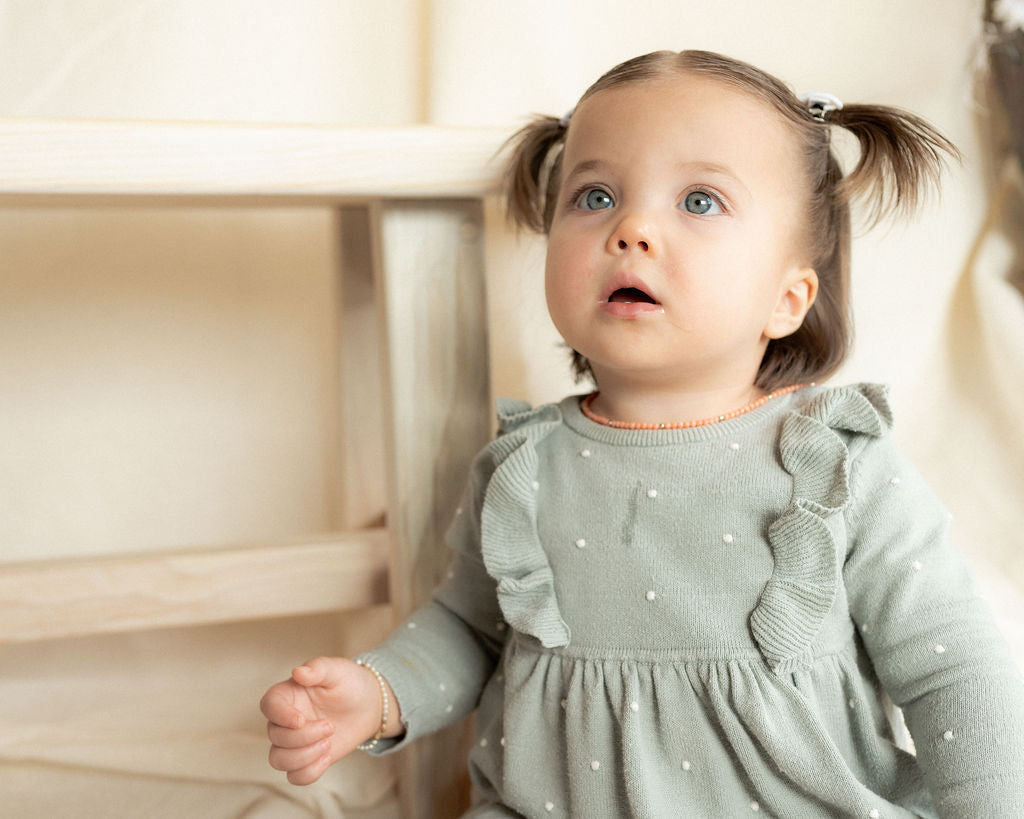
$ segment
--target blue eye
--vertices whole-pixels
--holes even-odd
[[[698,215],[714,215],[722,212],[722,208],[714,196],[704,191],[697,190],[687,194],[683,201],[683,206],[686,211]]]
[[[597,210],[610,208],[614,206],[614,201],[608,192],[600,188],[591,188],[582,193],[577,202],[578,206],[587,210]]]

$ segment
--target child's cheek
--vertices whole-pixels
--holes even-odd
[[[556,280],[570,286],[584,286],[591,275],[591,264],[592,248],[584,241],[566,231],[549,241],[547,256],[547,270],[549,280]]]

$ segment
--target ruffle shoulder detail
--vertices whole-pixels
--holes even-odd
[[[498,602],[507,623],[518,631],[535,636],[546,648],[569,645],[570,629],[562,618],[555,594],[553,574],[545,552],[539,540],[537,522],[538,469],[539,459],[536,445],[562,423],[562,413],[556,405],[546,405],[533,409],[524,402],[500,400],[498,404],[499,436],[489,445],[496,464],[486,490],[481,515],[481,547],[483,560],[488,573],[497,583]]]
[[[815,392],[781,421],[778,446],[782,464],[793,479],[793,496],[784,513],[769,526],[769,538],[774,560],[774,569],[749,620],[752,634],[765,659],[776,673],[788,673],[810,660],[811,645],[833,604],[840,575],[840,553],[830,521],[849,504],[849,444],[858,437],[884,437],[892,427],[892,415],[884,385],[860,384]]]

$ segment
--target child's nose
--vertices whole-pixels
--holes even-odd
[[[610,236],[608,242],[608,251],[614,254],[618,254],[634,250],[647,254],[653,254],[656,250],[653,240],[653,231],[648,223],[644,220],[629,216],[621,221]]]

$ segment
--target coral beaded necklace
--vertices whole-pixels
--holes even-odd
[[[748,413],[773,399],[808,386],[813,386],[813,384],[798,384],[779,389],[757,399],[742,407],[724,414],[697,420],[667,423],[652,423],[617,421],[599,415],[591,409],[591,405],[600,393],[596,391],[585,397],[581,403],[581,409],[585,416],[596,423],[615,428],[634,430],[669,430],[699,427],[719,423]]]

